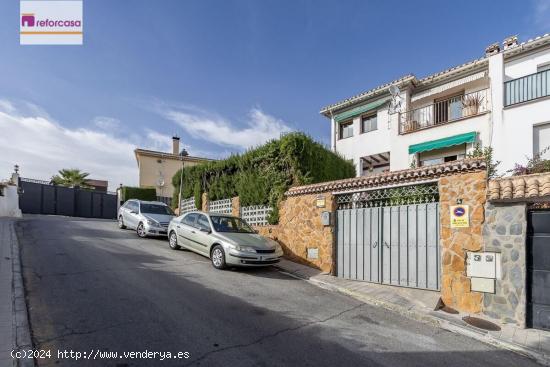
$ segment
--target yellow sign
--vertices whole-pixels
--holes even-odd
[[[316,207],[319,208],[324,208],[326,204],[324,196],[320,196],[316,198]]]
[[[457,205],[455,206],[450,206],[450,224],[451,228],[465,228],[469,227],[469,205]]]

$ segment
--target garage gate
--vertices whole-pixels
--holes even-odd
[[[433,290],[440,290],[439,211],[438,184],[429,184],[370,191],[337,196],[337,276],[348,279],[367,281],[376,283]]]
[[[527,262],[527,275],[528,279],[527,296],[527,322],[529,327],[550,331],[550,211],[530,211],[528,218]]]

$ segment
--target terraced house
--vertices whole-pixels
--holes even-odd
[[[461,65],[421,78],[410,74],[324,108],[319,112],[331,120],[331,145],[333,150],[354,161],[359,176],[447,162],[463,158],[477,145],[494,147],[494,159],[501,162],[500,171],[511,169],[514,165],[542,151],[546,158],[550,153],[543,150],[550,145],[550,34],[545,35],[519,44],[516,36],[506,38],[502,44],[496,43],[486,47],[484,56]]]

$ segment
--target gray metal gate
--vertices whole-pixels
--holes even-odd
[[[550,331],[550,211],[530,211],[528,219],[527,260],[527,323],[529,327]]]
[[[434,290],[439,290],[440,286],[439,214],[439,204],[437,200],[437,187],[420,186],[397,190],[393,189],[380,192],[368,192],[338,197],[337,224],[337,275],[343,278],[368,281],[377,283]]]

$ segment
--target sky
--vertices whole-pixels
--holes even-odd
[[[482,56],[487,45],[517,33],[520,42],[550,32],[550,0],[505,1],[471,0],[456,1],[282,0],[84,0],[84,44],[80,46],[20,46],[19,41],[19,1],[1,0],[0,6],[0,178],[7,178],[17,163],[24,178],[48,179],[62,168],[80,168],[94,178],[109,180],[111,190],[120,184],[137,185],[138,170],[133,151],[136,147],[171,151],[171,136],[176,134],[191,155],[219,159],[258,145],[287,131],[303,131],[324,144],[330,143],[329,121],[318,113],[322,107],[411,73],[422,77]]]

